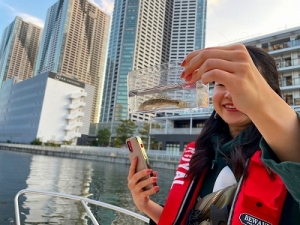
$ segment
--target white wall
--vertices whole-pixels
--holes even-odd
[[[72,103],[68,97],[73,93],[84,91],[84,89],[70,84],[67,84],[58,80],[48,78],[45,94],[43,105],[37,137],[41,138],[43,141],[50,140],[59,142],[63,140],[66,134],[64,129],[67,125],[68,120],[67,122],[66,118],[69,113],[67,107]]]
[[[17,80],[13,78],[4,82],[0,91],[0,142],[5,142],[8,140],[18,143],[28,143],[37,138],[41,138],[43,142],[52,141],[60,142],[65,140],[67,133],[64,129],[68,124],[79,121],[83,122],[82,127],[78,127],[76,132],[79,137],[83,126],[85,133],[89,126],[89,118],[83,118],[91,116],[92,104],[86,104],[88,108],[82,107],[69,110],[68,106],[77,101],[87,101],[88,97],[92,98],[92,96],[83,97],[78,99],[70,99],[71,94],[86,92],[84,88],[77,86],[48,77],[50,73],[46,72],[27,80],[16,83]],[[67,115],[81,111],[85,113],[84,117],[75,118],[71,120],[67,120]],[[69,129],[68,134],[74,131]],[[88,94],[92,95],[93,90]]]

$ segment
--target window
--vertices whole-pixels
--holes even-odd
[[[178,142],[167,142],[166,145],[166,151],[169,152],[176,152],[180,151],[180,143]]]
[[[284,100],[285,100],[287,104],[292,105],[293,105],[293,95],[291,94],[284,94]]]
[[[284,66],[286,67],[291,66],[291,57],[287,57],[289,58],[284,58]]]
[[[285,77],[286,86],[292,86],[293,85],[292,76],[289,76]]]

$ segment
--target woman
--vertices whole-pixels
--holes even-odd
[[[180,76],[188,82],[194,82],[201,79],[203,83],[214,82],[214,89],[212,97],[214,111],[208,120],[195,143],[189,144],[183,155],[165,206],[163,207],[150,200],[149,196],[158,192],[158,186],[144,192],[143,187],[158,180],[156,176],[140,182],[139,179],[152,171],[146,170],[135,173],[136,161],[130,166],[128,177],[128,186],[137,207],[151,218],[151,224],[157,223],[162,225],[175,224],[199,224],[202,220],[194,214],[198,196],[202,198],[208,194],[239,182],[234,201],[228,206],[229,210],[227,219],[229,224],[278,224],[283,225],[292,224],[300,224],[300,131],[299,114],[295,113],[281,98],[276,65],[272,57],[262,50],[254,47],[239,44],[235,45],[210,48],[195,51],[189,54],[182,63],[184,70]],[[183,165],[189,160],[189,167]],[[227,223],[223,218],[219,220]]]

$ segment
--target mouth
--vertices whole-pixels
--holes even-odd
[[[225,107],[227,109],[236,110],[235,106],[232,104],[224,104],[223,107]]]

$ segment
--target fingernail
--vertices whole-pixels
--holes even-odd
[[[183,68],[186,64],[186,59],[184,59],[181,64],[181,65]]]
[[[183,78],[185,75],[185,71],[182,71],[181,76],[180,74],[180,78]]]
[[[151,168],[150,170],[149,168],[147,171],[148,174],[151,174],[152,172]]]

